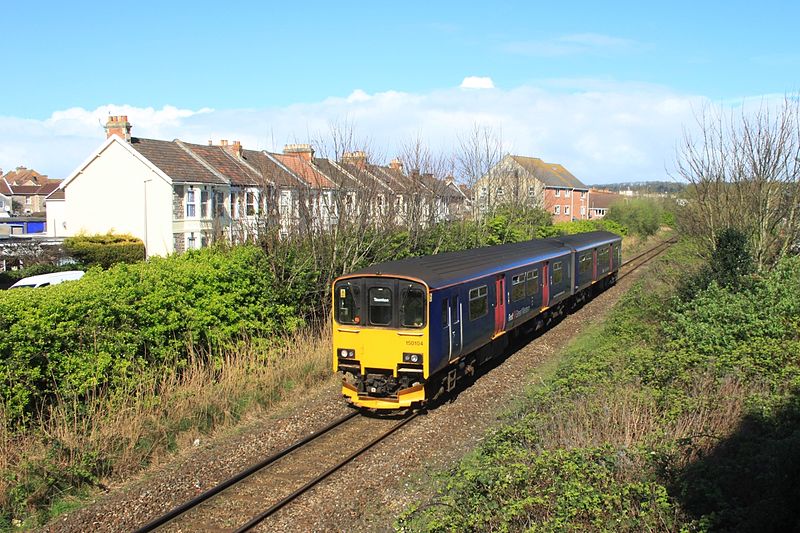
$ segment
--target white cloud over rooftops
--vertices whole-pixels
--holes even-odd
[[[54,112],[49,119],[39,120],[0,116],[0,167],[7,171],[21,164],[56,178],[64,178],[106,139],[102,127],[108,115],[128,115],[135,136],[166,140],[179,139],[204,145],[208,140],[240,140],[245,148],[281,151],[285,143],[312,142],[328,139],[331,124],[348,124],[357,140],[366,139],[377,156],[388,161],[414,139],[421,139],[435,152],[451,155],[458,145],[458,139],[480,124],[501,132],[506,152],[537,157],[562,164],[586,184],[666,178],[665,167],[670,167],[684,127],[693,127],[696,111],[710,104],[706,98],[678,93],[662,87],[604,82],[597,84],[586,82],[582,90],[572,87],[568,92],[544,83],[506,89],[464,90],[460,87],[417,93],[390,91],[371,93],[356,89],[348,96],[331,97],[316,102],[261,109],[195,110],[166,106],[160,109],[108,104],[92,110],[73,108]],[[317,150],[324,155],[324,146]]]

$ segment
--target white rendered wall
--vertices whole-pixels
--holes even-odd
[[[117,142],[113,142],[65,187],[66,224],[64,235],[117,233],[130,234],[141,239],[145,244],[148,255],[167,255],[173,251],[172,221],[172,185],[163,179],[153,170]]]
[[[51,199],[46,201],[46,232],[49,237],[62,237],[67,235],[65,230],[66,218],[66,203],[62,200],[55,200]]]

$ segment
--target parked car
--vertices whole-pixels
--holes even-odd
[[[38,288],[58,284],[67,281],[80,279],[84,275],[84,271],[76,270],[74,271],[66,271],[37,275],[24,278],[13,284],[9,289],[28,288]]]

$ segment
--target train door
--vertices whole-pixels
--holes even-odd
[[[592,254],[593,267],[592,274],[592,281],[596,281],[598,278],[598,253],[597,249],[593,249]]]
[[[442,307],[443,313],[442,317],[443,331],[443,353],[448,354],[448,361],[460,355],[462,350],[463,334],[462,312],[460,298],[457,294],[449,298],[444,298]]]
[[[549,295],[550,291],[549,274],[549,262],[544,262],[542,269],[542,306],[545,307],[549,306]]]
[[[494,334],[496,335],[505,330],[506,321],[505,306],[505,278],[503,274],[501,274],[496,277],[496,284],[495,291],[496,295],[495,316],[495,327]]]

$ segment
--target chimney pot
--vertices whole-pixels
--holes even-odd
[[[395,170],[401,170],[403,169],[403,165],[402,161],[398,158],[394,158],[390,163],[390,168],[394,169]]]
[[[105,128],[107,134],[107,138],[113,135],[117,135],[126,141],[130,142],[131,138],[131,133],[132,126],[128,120],[128,116],[109,116],[108,120],[104,128]]]
[[[283,151],[287,155],[297,155],[301,157],[307,161],[312,161],[314,154],[314,150],[310,144],[286,144]]]

